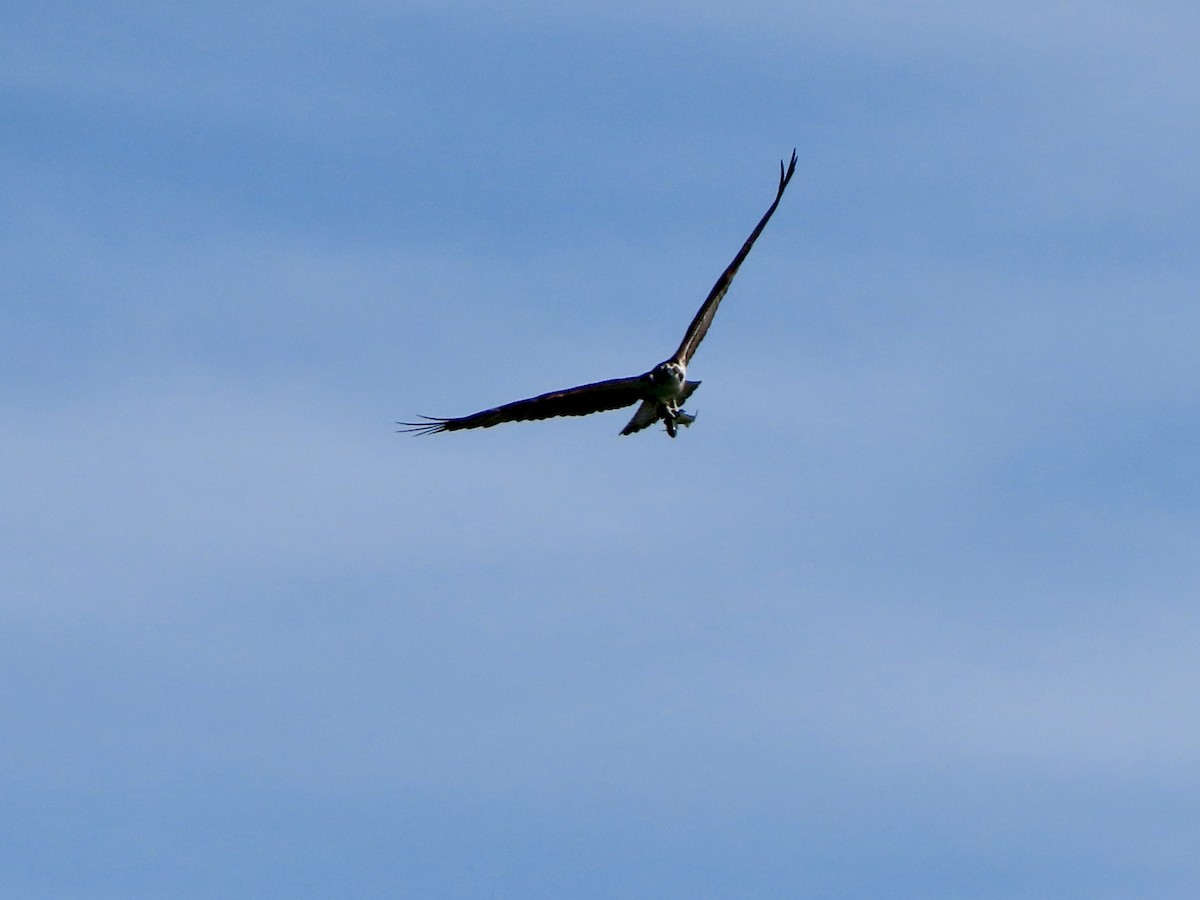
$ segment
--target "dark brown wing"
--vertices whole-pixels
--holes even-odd
[[[672,359],[687,366],[700,343],[708,331],[718,306],[728,289],[735,275],[777,207],[786,187],[795,171],[797,159],[794,149],[790,162],[785,172],[782,160],[780,166],[780,181],[775,199],[745,242],[735,257],[716,282],[691,323],[681,344]]]
[[[561,416],[580,416],[629,406],[645,398],[650,390],[649,382],[642,376],[629,378],[613,379],[548,393],[457,418],[420,417],[428,421],[421,423],[402,422],[396,423],[405,426],[401,431],[422,434],[428,434],[474,428],[487,428],[504,422],[537,420]]]

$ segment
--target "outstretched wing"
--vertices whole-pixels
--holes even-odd
[[[718,306],[728,289],[735,275],[760,234],[775,211],[795,170],[797,159],[795,149],[785,172],[782,160],[780,166],[780,180],[775,199],[745,242],[735,257],[716,282],[691,323],[681,344],[672,359],[687,366],[710,326]]]
[[[646,397],[649,387],[644,376],[608,380],[544,394],[457,418],[420,417],[428,421],[422,423],[398,422],[404,432],[428,434],[474,428],[487,428],[504,422],[537,420],[561,416],[580,416],[630,406]]]

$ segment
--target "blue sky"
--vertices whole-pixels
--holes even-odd
[[[0,416],[0,675],[3,895],[26,897],[1189,897],[1200,877],[1199,432],[1200,15],[1190,3],[744,3],[350,2],[339,4],[12,3],[0,15]],[[657,430],[621,439],[627,412],[415,439],[393,433],[393,419],[464,413],[554,388],[643,371],[672,352],[697,306],[771,199],[779,160],[796,146],[798,173],[694,360],[696,424],[673,442]]]

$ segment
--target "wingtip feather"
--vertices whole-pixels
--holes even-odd
[[[395,433],[404,433],[418,435],[424,435],[445,432],[448,428],[448,423],[452,420],[421,415],[418,417],[427,421],[420,423],[398,421],[394,424],[404,426]]]

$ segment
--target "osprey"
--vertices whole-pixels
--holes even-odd
[[[786,171],[781,160],[779,184],[774,200],[729,265],[720,276],[690,324],[681,344],[673,356],[642,375],[608,380],[551,392],[457,418],[422,417],[424,423],[399,422],[405,432],[428,434],[474,428],[487,428],[504,422],[537,420],[560,416],[579,416],[631,406],[640,402],[638,409],[620,433],[627,436],[662,420],[670,437],[676,437],[678,425],[689,426],[696,418],[680,408],[701,383],[686,380],[687,366],[708,330],[718,307],[740,266],[776,209],[794,172],[797,159],[794,149]]]

